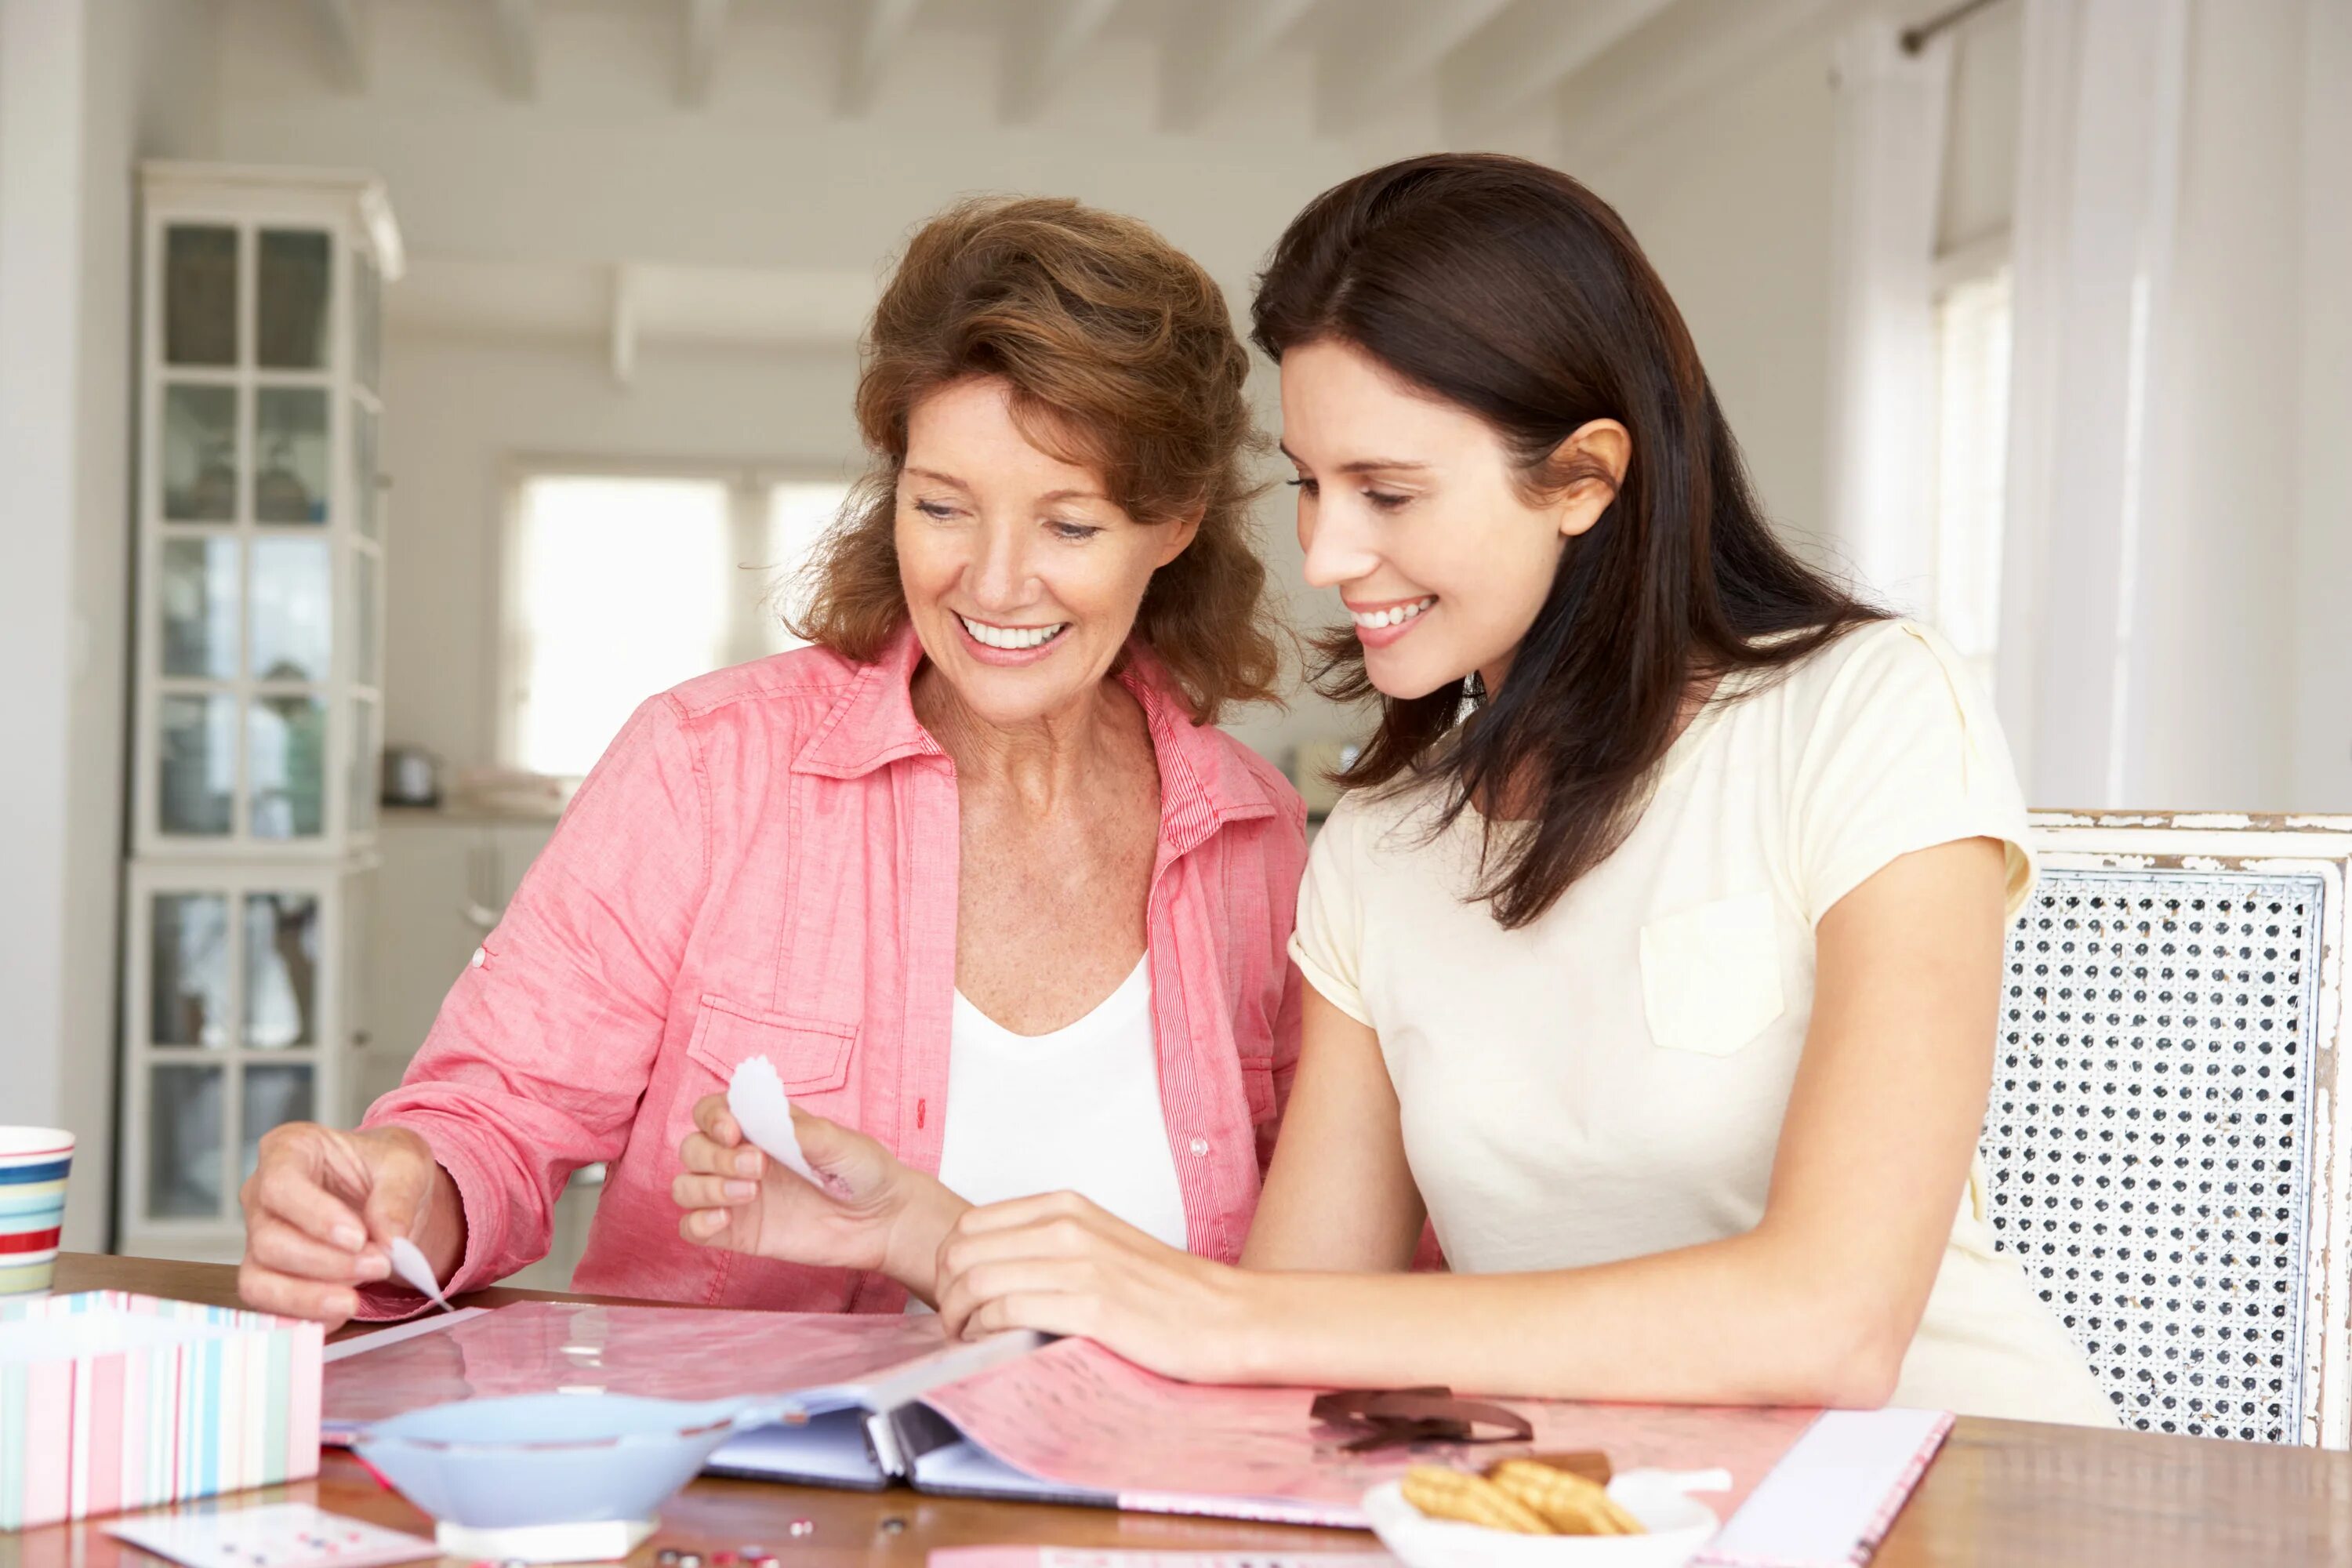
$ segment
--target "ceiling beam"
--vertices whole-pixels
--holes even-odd
[[[863,16],[853,19],[836,104],[839,113],[852,117],[863,115],[873,104],[882,77],[911,27],[921,0],[863,0]]]
[[[1519,7],[1448,60],[1440,75],[1441,113],[1450,134],[1471,135],[1488,131],[1533,108],[1567,80],[1667,6],[1671,0],[1578,0],[1577,4]]]
[[[1445,0],[1441,5],[1423,0],[1391,0],[1384,14],[1373,22],[1358,21],[1323,57],[1318,65],[1317,107],[1319,126],[1328,132],[1346,133],[1368,124],[1417,79],[1436,77],[1444,61],[1512,4],[1512,0]]]
[[[680,84],[680,101],[688,108],[707,105],[715,78],[720,47],[730,10],[730,0],[684,0]]]
[[[365,90],[367,77],[359,0],[312,0],[310,10],[323,53],[329,76],[339,88],[354,92]]]
[[[1290,35],[1314,7],[1318,0],[1218,0],[1215,5],[1174,7],[1182,31],[1164,43],[1160,118],[1163,128],[1178,132],[1194,130],[1238,80]]]
[[[1044,0],[1031,7],[1026,24],[1014,26],[1004,44],[1000,116],[1008,124],[1032,123],[1089,43],[1096,37],[1116,9],[1120,0]]]
[[[539,39],[534,0],[490,0],[498,77],[502,90],[511,99],[527,101],[537,95],[539,67]]]

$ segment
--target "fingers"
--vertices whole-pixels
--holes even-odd
[[[388,1263],[381,1252],[355,1253],[318,1241],[284,1222],[265,1215],[248,1226],[245,1260],[268,1271],[304,1281],[330,1285],[360,1284],[385,1279],[389,1273]]]
[[[370,1145],[370,1184],[362,1213],[370,1239],[386,1247],[396,1237],[411,1237],[429,1197],[434,1166],[429,1157],[421,1157],[406,1143],[387,1142]]]
[[[972,1223],[992,1211],[977,1208],[965,1211],[945,1236],[939,1250],[938,1271],[941,1282],[988,1264],[1027,1258],[1064,1258],[1082,1256],[1105,1244],[1079,1216],[1055,1214],[1023,1226],[989,1227]],[[998,1210],[1013,1206],[1008,1204],[991,1206]]]
[[[1026,1258],[981,1266],[950,1279],[943,1277],[937,1309],[950,1339],[1011,1327],[1039,1327],[1037,1299],[1057,1297],[1061,1304],[1052,1310],[1057,1321],[1089,1321],[1099,1299],[1097,1272],[1083,1260]],[[1015,1298],[1031,1303],[1017,1321],[1003,1304]],[[1085,1332],[1083,1328],[1056,1329],[1055,1332]]]
[[[352,1254],[364,1246],[368,1238],[362,1217],[352,1206],[320,1184],[317,1127],[305,1124],[275,1128],[263,1139],[255,1174],[247,1183],[242,1195],[249,1224],[264,1215],[275,1217],[320,1242]]]
[[[757,1198],[761,1189],[758,1182],[741,1178],[710,1174],[682,1173],[673,1179],[673,1200],[679,1207],[690,1210],[720,1209],[746,1205]]]
[[[1011,1330],[1033,1330],[1050,1334],[1097,1338],[1097,1314],[1088,1298],[1051,1292],[1017,1293],[990,1300],[965,1319],[960,1330],[952,1331],[950,1337],[974,1340]]]
[[[238,1271],[239,1298],[251,1309],[277,1315],[320,1321],[332,1330],[356,1314],[359,1305],[357,1292],[349,1286],[293,1278],[256,1263],[248,1257]]]
[[[701,1133],[723,1147],[731,1148],[742,1142],[742,1131],[728,1109],[727,1096],[714,1093],[698,1100],[693,1110],[693,1121]]]
[[[680,1217],[679,1227],[680,1237],[693,1244],[702,1246],[724,1245],[720,1239],[729,1229],[734,1215],[730,1210],[723,1208],[701,1208],[686,1211]]]
[[[722,1175],[730,1174],[755,1180],[762,1174],[765,1158],[758,1149],[748,1145],[728,1145],[703,1132],[689,1134],[680,1146],[680,1161],[688,1171]]]
[[[1016,1229],[1051,1220],[1063,1219],[1090,1226],[1098,1219],[1118,1223],[1089,1200],[1073,1192],[1066,1191],[1024,1197],[971,1208],[959,1220],[958,1230],[974,1236],[993,1231]]]

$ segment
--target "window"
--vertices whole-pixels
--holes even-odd
[[[1937,396],[1934,621],[1967,661],[1985,692],[1992,691],[1998,644],[2008,428],[2011,288],[2010,268],[2003,264],[1948,281],[1936,303]]]
[[[783,628],[778,594],[838,511],[848,487],[833,480],[786,479],[753,473],[540,471],[527,473],[516,487],[509,525],[500,752],[507,765],[567,777],[585,773],[643,700],[700,673],[801,646]]]

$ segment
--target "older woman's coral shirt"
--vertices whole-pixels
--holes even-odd
[[[451,1289],[484,1285],[545,1256],[554,1200],[575,1167],[605,1161],[611,1168],[574,1288],[583,1291],[777,1310],[899,1311],[906,1293],[883,1277],[779,1263],[683,1242],[670,1190],[693,1108],[750,1055],[768,1056],[797,1104],[878,1138],[908,1164],[936,1173],[946,1116],[959,875],[959,803],[954,764],[915,718],[908,689],[921,649],[909,630],[872,665],[812,648],[719,671],[645,703],[587,779],[493,932],[452,990],[402,1086],[372,1107],[364,1124],[399,1123],[421,1133],[462,1194],[468,1239]],[[1159,846],[1149,894],[1148,933],[1160,1098],[1194,1253],[1230,1261],[1241,1251],[1297,1054],[1299,984],[1286,954],[1305,853],[1302,803],[1280,773],[1232,737],[1191,722],[1184,701],[1149,651],[1134,645],[1118,677],[1145,710],[1161,781]],[[415,1298],[374,1290],[368,1316],[399,1311]]]

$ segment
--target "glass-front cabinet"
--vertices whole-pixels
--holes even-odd
[[[164,164],[146,169],[142,658],[135,844],[140,854],[258,849],[301,857],[362,847],[373,837],[373,809],[344,781],[376,777],[380,744],[384,510],[379,471],[382,279],[399,268],[399,243],[379,185],[367,177]]]
[[[141,861],[130,870],[127,910],[122,1247],[143,1255],[233,1258],[241,1238],[237,1189],[253,1170],[261,1136],[284,1121],[316,1120],[348,1125],[359,1108],[349,1104],[350,1052],[364,1044],[356,994],[366,966],[353,962],[358,922],[371,898],[374,867],[280,861],[271,862]]]
[[[343,1055],[365,1036],[349,999],[351,896],[372,863],[381,747],[387,509],[378,466],[383,421],[380,311],[384,284],[401,272],[401,242],[380,182],[362,174],[153,163],[142,168],[142,370],[132,858],[127,925],[121,1232],[125,1248],[203,1256],[233,1248],[239,1232],[234,1194],[262,1132],[286,1119],[342,1120]]]

